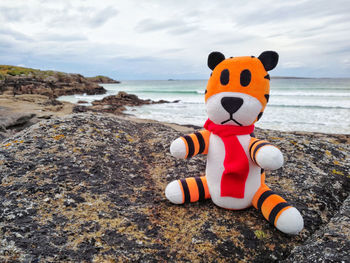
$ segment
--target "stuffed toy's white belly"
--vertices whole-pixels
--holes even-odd
[[[237,136],[240,143],[243,148],[249,162],[249,173],[246,181],[244,194],[244,198],[222,197],[221,194],[221,181],[224,170],[225,150],[224,143],[220,137],[214,134],[210,134],[209,145],[207,160],[206,175],[210,194],[213,202],[218,206],[229,209],[243,209],[251,206],[254,195],[261,185],[261,168],[252,162],[249,156],[248,150],[250,139],[250,135],[243,135]],[[232,149],[233,152],[236,149]]]

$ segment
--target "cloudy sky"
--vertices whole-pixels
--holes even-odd
[[[212,51],[221,51],[227,56],[258,55],[265,50],[276,50],[280,55],[280,63],[270,75],[281,76],[326,77],[350,77],[350,0],[343,0],[309,0],[279,1],[275,0],[253,1],[220,0],[216,1],[204,0],[178,1],[162,0],[150,0],[144,1],[126,0],[0,0],[0,64],[20,65],[42,69],[49,69],[79,73],[89,76],[103,74],[119,79],[206,79],[210,72],[206,64],[208,54]]]

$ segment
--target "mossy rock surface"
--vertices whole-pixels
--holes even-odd
[[[181,134],[168,126],[156,123],[138,123],[107,115],[86,113],[71,115],[64,118],[44,121],[34,125],[3,142],[0,149],[0,261],[10,262],[244,262],[306,261],[313,255],[311,259],[329,261],[349,260],[349,201],[345,201],[349,192],[349,137],[342,135],[329,135],[256,130],[257,137],[269,140],[278,145],[285,154],[286,164],[282,169],[267,174],[267,184],[299,209],[305,219],[305,229],[297,236],[288,236],[275,229],[253,208],[240,211],[232,211],[219,208],[210,201],[179,206],[169,203],[164,196],[164,190],[167,183],[175,179],[203,174],[205,167],[205,158],[197,157],[190,160],[177,160],[169,155],[170,142]]]

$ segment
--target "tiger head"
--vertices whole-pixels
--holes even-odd
[[[269,99],[269,82],[270,78],[267,72],[275,68],[278,62],[278,54],[273,51],[265,51],[257,58],[253,56],[237,57],[233,57],[226,59],[222,53],[218,52],[213,52],[208,55],[208,66],[212,71],[211,77],[208,81],[207,88],[205,94],[205,100],[208,118],[216,124],[223,125],[249,126],[260,119]]]

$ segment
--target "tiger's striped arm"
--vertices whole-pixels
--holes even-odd
[[[201,130],[201,131],[186,135],[180,137],[173,141],[170,147],[170,151],[173,156],[179,158],[190,158],[198,154],[207,154],[208,152],[209,140],[210,132],[207,130]]]
[[[251,138],[250,144],[249,147],[249,153],[252,161],[259,166],[264,169],[269,170],[274,170],[278,169],[282,166],[284,161],[283,156],[280,150],[267,141],[254,138]]]

